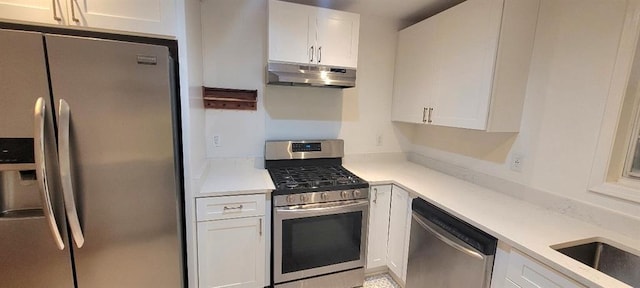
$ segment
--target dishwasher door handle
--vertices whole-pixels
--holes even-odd
[[[432,234],[437,238],[446,244],[467,255],[484,261],[486,257],[480,253],[471,248],[465,243],[452,235],[446,235],[450,233],[443,230],[439,227],[431,223],[423,217],[413,211],[412,216],[417,223],[422,227]]]

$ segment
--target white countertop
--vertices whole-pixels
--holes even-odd
[[[252,158],[232,158],[228,159],[214,159],[210,160],[208,169],[202,182],[199,192],[195,197],[201,197],[254,194],[270,193],[275,187],[268,173],[256,159]]]
[[[383,184],[396,184],[410,192],[413,196],[422,198],[477,227],[526,254],[588,287],[631,287],[619,281],[584,265],[550,248],[553,245],[594,237],[602,237],[618,243],[636,253],[640,253],[640,239],[634,239],[570,217],[488,189],[404,160],[358,159],[360,160],[345,160],[344,167],[374,185]]]

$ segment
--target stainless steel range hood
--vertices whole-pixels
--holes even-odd
[[[291,86],[308,86],[334,88],[348,88],[355,87],[356,79],[356,70],[349,68],[315,65],[269,62],[267,68],[267,84]]]

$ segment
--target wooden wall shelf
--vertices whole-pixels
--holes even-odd
[[[216,109],[239,110],[257,110],[257,90],[247,90],[235,89],[219,88],[203,87],[203,93],[204,107],[207,109]]]

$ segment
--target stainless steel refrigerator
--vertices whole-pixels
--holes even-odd
[[[8,30],[0,30],[0,287],[5,288],[103,288],[182,287],[184,282],[181,203],[181,175],[179,171],[175,111],[172,80],[172,63],[167,47],[127,42]]]

